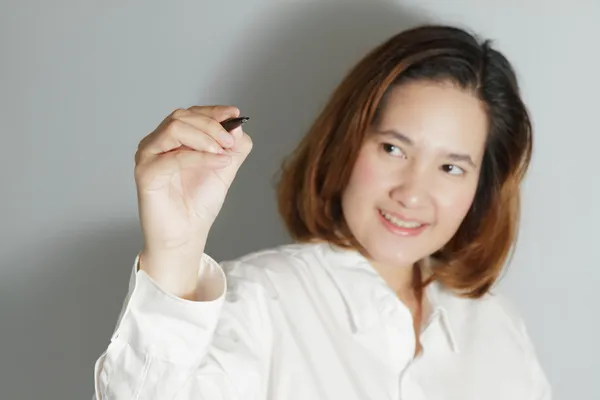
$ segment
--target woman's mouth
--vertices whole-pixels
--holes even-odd
[[[398,234],[405,236],[412,236],[417,235],[423,231],[428,225],[419,221],[411,220],[407,220],[395,215],[379,209],[380,218],[383,223],[385,227],[393,233]]]

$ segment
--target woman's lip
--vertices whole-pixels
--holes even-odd
[[[427,223],[420,220],[407,218],[407,217],[401,214],[382,209],[379,209],[380,213],[383,213],[389,215],[406,222],[413,223],[417,223],[423,225],[427,224]]]

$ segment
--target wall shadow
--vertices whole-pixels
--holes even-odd
[[[394,33],[423,22],[423,18],[395,4],[373,1],[351,4],[335,2],[290,2],[273,6],[274,13],[256,21],[256,34],[243,38],[223,60],[235,78],[237,84],[229,86],[231,75],[213,77],[227,88],[215,102],[225,101],[238,107],[251,118],[246,129],[255,142],[254,150],[240,171],[210,237],[207,250],[215,259],[230,259],[251,251],[290,241],[277,216],[273,187],[273,178],[285,154],[291,151],[344,73],[369,49]],[[45,271],[26,278],[1,293],[2,312],[10,322],[2,327],[2,356],[16,376],[29,378],[29,387],[7,383],[3,388],[3,398],[12,399],[42,398],[52,400],[91,398],[93,391],[93,364],[107,346],[127,289],[130,269],[141,244],[139,224],[133,220],[86,228],[62,237],[49,237],[42,243],[34,243],[26,248],[14,249],[6,262],[16,268],[24,264],[44,265]]]

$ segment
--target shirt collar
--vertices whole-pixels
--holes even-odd
[[[343,248],[330,243],[323,243],[318,247],[326,264],[326,269],[338,290],[346,306],[349,322],[353,333],[362,333],[373,327],[377,322],[377,315],[362,299],[372,296],[375,291],[373,286],[380,285],[387,287],[387,285],[364,256],[355,250]],[[424,293],[427,297],[428,301],[431,306],[429,316],[425,318],[426,326],[438,319],[449,346],[453,352],[458,352],[458,347],[456,339],[456,328],[455,324],[460,317],[457,313],[457,308],[453,306],[456,297],[439,283],[434,280],[426,289]]]

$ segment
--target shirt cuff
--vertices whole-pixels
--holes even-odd
[[[124,341],[134,349],[150,357],[182,365],[191,365],[200,361],[205,355],[212,340],[224,301],[226,290],[226,277],[220,265],[205,253],[201,260],[198,279],[198,292],[203,301],[195,301],[185,300],[163,290],[145,271],[137,269],[139,257],[136,257],[130,288],[123,311],[111,341]]]

